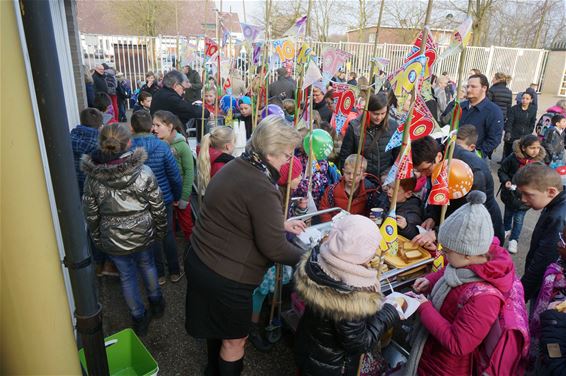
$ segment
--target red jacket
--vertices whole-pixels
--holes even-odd
[[[430,334],[425,346],[418,368],[418,375],[436,375],[465,376],[472,375],[472,360],[474,352],[480,345],[489,332],[499,313],[503,302],[500,298],[494,295],[480,295],[472,297],[463,307],[459,307],[459,300],[464,290],[470,287],[465,284],[452,289],[448,294],[439,312],[435,309],[430,301],[423,304],[419,307],[420,319]],[[491,260],[486,263],[479,265],[471,265],[467,267],[473,271],[481,278],[495,287],[506,297],[509,293],[513,284],[514,272],[514,265],[507,251],[498,245],[494,243],[490,249]],[[444,269],[425,277],[431,282],[431,288],[443,275]]]
[[[209,151],[211,166],[211,172],[210,174],[211,178],[227,163],[233,159],[234,157],[210,146]]]
[[[345,179],[342,177],[339,182],[331,186],[327,187],[321,200],[319,206],[319,211],[333,207],[339,207],[347,211],[349,197],[345,190]],[[367,183],[364,178],[354,195],[350,212],[352,214],[358,214],[368,216],[369,214],[369,209],[367,204],[368,200],[368,194],[376,189],[369,189],[365,186]],[[329,213],[327,214],[321,214],[320,217],[321,222],[329,222],[336,213]]]

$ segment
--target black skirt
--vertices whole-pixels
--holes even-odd
[[[200,260],[191,247],[188,248],[185,270],[187,279],[186,310],[185,326],[188,334],[196,338],[215,339],[237,339],[246,337],[249,333],[252,311],[252,294],[257,286],[239,283],[221,276],[212,270]]]

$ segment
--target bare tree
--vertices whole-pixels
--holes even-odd
[[[319,0],[314,4],[313,13],[313,19],[315,27],[317,40],[324,42],[326,42],[328,39],[331,22],[335,22],[337,13],[341,4],[335,0]]]
[[[116,22],[125,22],[130,30],[135,34],[154,37],[160,34],[167,24],[170,23],[170,14],[175,14],[174,2],[167,0],[142,0],[128,1],[114,0],[111,7],[113,9]]]

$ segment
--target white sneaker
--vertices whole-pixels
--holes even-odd
[[[517,240],[510,240],[508,245],[508,249],[509,253],[513,254],[517,253],[517,247],[518,245]]]
[[[505,239],[508,239],[511,233],[511,230],[507,230],[506,232],[505,230]]]

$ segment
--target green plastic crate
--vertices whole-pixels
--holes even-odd
[[[110,376],[148,376],[157,375],[159,370],[158,364],[132,329],[128,328],[106,338],[105,342]],[[87,368],[85,358],[84,349],[79,350],[79,356],[81,364],[86,373]]]

